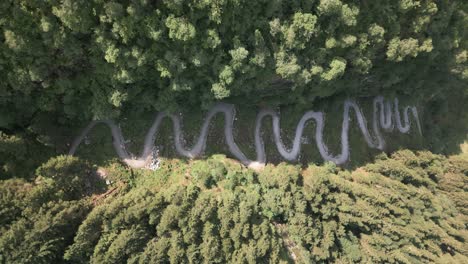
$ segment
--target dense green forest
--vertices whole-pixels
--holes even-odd
[[[468,2],[461,0],[296,0],[186,0],[0,0],[0,263],[468,263]],[[126,146],[133,152],[141,147],[144,134],[156,112],[184,113],[184,128],[189,143],[197,136],[203,116],[210,107],[221,101],[235,104],[239,112],[235,134],[240,148],[252,157],[254,115],[264,106],[282,110],[284,137],[289,140],[301,115],[307,110],[324,110],[327,114],[326,139],[332,152],[339,148],[342,108],[337,103],[354,97],[369,117],[372,110],[368,99],[378,95],[401,99],[401,104],[418,106],[423,133],[385,134],[388,146],[383,150],[369,150],[352,117],[350,144],[353,159],[341,166],[321,160],[315,145],[305,146],[298,163],[286,163],[275,156],[269,127],[264,132],[266,151],[271,158],[264,169],[254,171],[219,153],[227,153],[222,140],[222,118],[213,120],[204,157],[194,160],[178,158],[174,153],[171,125],[164,122],[156,140],[162,152],[158,170],[132,169],[115,156],[109,130],[99,126],[90,136],[90,143],[80,148],[76,156],[66,156],[75,135],[92,120],[114,119],[131,141]],[[314,135],[312,127],[304,133]]]
[[[399,93],[427,99],[440,95],[460,85],[455,79],[467,77],[467,1],[431,0],[366,1],[319,0],[282,1],[278,0],[195,0],[191,1],[169,0],[156,1],[140,0],[107,1],[99,0],[5,0],[0,2],[0,97],[0,127],[11,129],[27,126],[40,114],[55,114],[58,122],[65,123],[74,119],[115,118],[128,108],[135,110],[169,110],[197,106],[208,107],[214,100],[241,97],[243,101],[258,102],[271,97],[284,103],[310,104],[314,99],[339,94],[357,96],[384,93]]]
[[[17,179],[4,180],[1,185],[1,199],[0,260],[4,263],[54,263],[58,262],[85,263],[289,263],[331,262],[336,263],[428,263],[466,263],[468,259],[467,231],[468,205],[468,154],[447,158],[427,152],[415,153],[407,150],[396,152],[390,158],[382,154],[376,161],[354,171],[343,170],[330,163],[323,166],[312,165],[305,169],[283,163],[277,166],[268,166],[259,174],[223,156],[214,156],[207,160],[185,162],[178,160],[165,161],[156,172],[145,170],[130,171],[116,163],[106,171],[108,186],[98,180],[89,163],[73,157],[61,156],[51,159],[37,169],[34,182]]]

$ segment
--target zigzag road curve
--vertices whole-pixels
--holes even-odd
[[[288,149],[284,144],[281,138],[280,127],[280,117],[278,113],[270,109],[264,109],[259,112],[256,119],[255,138],[255,146],[257,155],[256,160],[249,160],[234,141],[233,132],[233,125],[235,118],[235,105],[220,103],[214,106],[208,113],[202,125],[197,141],[191,149],[187,149],[184,145],[183,134],[181,128],[181,121],[180,116],[163,112],[158,113],[145,138],[143,150],[140,156],[136,157],[126,150],[123,136],[120,128],[112,120],[102,120],[92,121],[73,142],[68,155],[74,155],[79,145],[90,131],[98,124],[103,123],[110,128],[112,135],[114,148],[120,158],[129,166],[135,168],[149,168],[154,161],[154,142],[160,125],[164,118],[172,119],[176,151],[179,155],[189,158],[195,158],[203,154],[205,149],[210,122],[215,115],[222,113],[225,117],[224,132],[227,145],[231,154],[243,164],[254,169],[261,169],[266,163],[265,148],[261,134],[263,118],[270,116],[272,120],[273,136],[278,151],[283,158],[289,161],[297,160],[301,150],[301,140],[304,128],[312,119],[316,124],[315,139],[319,152],[324,160],[331,161],[339,165],[347,162],[350,156],[349,145],[349,129],[351,111],[355,114],[360,129],[369,147],[383,150],[385,143],[380,130],[391,131],[396,127],[401,133],[408,133],[411,127],[411,120],[409,116],[411,111],[419,133],[421,134],[421,128],[417,108],[413,106],[405,106],[401,115],[399,108],[399,102],[397,98],[392,102],[384,100],[382,96],[374,98],[373,105],[372,136],[361,110],[354,100],[348,99],[344,101],[344,106],[341,136],[341,153],[335,155],[331,154],[323,140],[324,112],[307,111],[300,120],[296,128],[292,148]]]

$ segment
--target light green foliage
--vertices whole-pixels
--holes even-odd
[[[342,59],[334,59],[330,64],[330,69],[326,72],[321,75],[321,77],[325,80],[329,81],[334,79],[340,76],[345,72],[346,66],[346,61]]]
[[[429,39],[424,41],[420,47],[418,41],[412,38],[400,40],[396,38],[390,41],[387,52],[387,56],[389,60],[402,61],[406,56],[416,57],[421,51],[426,52],[430,52],[432,49],[432,41]]]
[[[283,163],[276,166],[269,165],[259,173],[246,169],[236,162],[219,155],[207,159],[184,163],[176,160],[163,162],[160,169],[154,173],[142,171],[129,188],[122,188],[109,198],[94,197],[95,205],[89,213],[89,198],[67,201],[57,196],[52,196],[36,206],[29,197],[34,197],[37,189],[48,185],[43,182],[32,184],[17,180],[1,181],[2,221],[0,231],[0,257],[3,261],[19,263],[48,263],[56,261],[69,261],[75,263],[239,263],[291,263],[293,253],[297,263],[323,262],[356,263],[424,263],[428,262],[447,263],[465,263],[468,258],[466,223],[466,191],[468,171],[466,155],[455,156],[448,158],[428,152],[413,152],[405,150],[394,153],[390,158],[383,155],[374,163],[353,171],[344,170],[329,162],[321,166],[311,165],[305,169]],[[73,172],[75,159],[59,157],[46,163],[37,171],[49,176],[50,181],[58,181],[56,175]],[[107,171],[108,176],[118,182],[124,170],[118,166]]]
[[[287,48],[292,49],[290,48],[304,49],[306,48],[306,44],[310,41],[316,31],[317,16],[307,13],[305,14],[297,12],[299,13],[295,13],[289,26],[284,25],[281,30],[284,38],[285,38],[285,44]]]
[[[194,26],[188,22],[183,18],[176,18],[172,15],[170,15],[166,20],[166,25],[169,30],[169,38],[174,40],[187,41],[188,41],[194,38],[196,34],[196,31]]]
[[[65,254],[66,259],[81,262],[87,262],[89,257],[92,263],[109,263],[128,260],[133,263],[150,262],[192,263],[209,262],[220,263],[244,261],[250,263],[287,261],[287,257],[273,227],[260,213],[259,207],[260,195],[253,181],[252,172],[242,169],[240,165],[221,157],[215,157],[207,161],[198,161],[192,166],[180,167],[193,175],[193,183],[182,184],[186,179],[175,181],[169,179],[168,187],[156,191],[159,187],[146,184],[137,186],[126,194],[104,205],[97,207],[79,229],[75,242]],[[126,230],[143,233],[136,235],[125,234]],[[222,191],[224,184],[229,185],[231,189]],[[106,220],[98,215],[107,215]],[[119,247],[125,250],[113,250]],[[167,170],[164,166],[161,170]]]

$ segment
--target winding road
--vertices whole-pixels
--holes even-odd
[[[369,147],[384,150],[385,142],[381,133],[381,129],[388,132],[396,128],[402,133],[409,133],[411,126],[411,120],[409,115],[411,111],[419,133],[422,134],[417,110],[415,106],[406,106],[400,114],[399,103],[397,98],[392,102],[384,100],[382,96],[374,98],[373,105],[372,136],[369,130],[366,120],[360,108],[354,100],[349,99],[344,101],[344,107],[341,134],[341,153],[335,155],[331,154],[323,140],[324,122],[324,112],[307,111],[300,120],[296,128],[292,148],[288,149],[284,144],[281,138],[280,117],[278,113],[270,109],[264,109],[259,112],[256,119],[255,136],[256,160],[249,160],[234,141],[233,132],[233,125],[235,118],[235,105],[220,103],[214,106],[208,113],[202,125],[199,136],[194,146],[187,150],[183,143],[183,135],[181,127],[181,120],[178,115],[170,114],[164,112],[158,113],[145,138],[143,150],[140,156],[136,157],[127,151],[125,147],[125,142],[120,128],[112,120],[102,120],[92,121],[73,142],[68,155],[74,155],[79,145],[96,125],[102,123],[110,128],[112,135],[114,148],[120,158],[129,166],[135,168],[148,168],[154,160],[154,142],[160,125],[164,118],[171,118],[173,125],[175,147],[178,154],[188,158],[196,158],[204,153],[210,124],[213,117],[220,113],[224,114],[224,132],[227,145],[231,154],[243,164],[254,169],[261,169],[267,161],[263,139],[261,134],[263,118],[270,116],[272,120],[273,136],[278,151],[283,158],[289,161],[297,160],[301,150],[301,139],[306,125],[312,120],[316,123],[315,139],[319,152],[324,160],[331,161],[339,165],[347,162],[350,156],[349,147],[349,132],[351,111],[355,114],[360,129]]]

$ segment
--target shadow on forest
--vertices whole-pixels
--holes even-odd
[[[424,136],[427,148],[433,152],[439,154],[450,155],[462,153],[461,145],[468,140],[468,98],[464,98],[463,94],[459,93],[460,94],[454,94],[444,99],[430,101],[424,108],[424,116],[427,117],[423,128],[425,132]]]
[[[467,138],[468,120],[466,111],[459,111],[464,109],[464,101],[463,96],[442,100],[434,100],[427,103],[417,103],[424,135],[420,136],[413,122],[410,132],[402,135],[398,130],[388,133],[383,132],[383,136],[386,142],[385,154],[389,154],[400,149],[423,150],[429,150],[435,153],[447,155],[461,153],[460,146]],[[286,146],[291,146],[296,126],[303,113],[308,110],[322,111],[326,114],[324,134],[324,138],[330,152],[336,154],[341,153],[340,139],[343,105],[343,96],[314,103],[313,106],[284,106],[278,109],[281,114],[282,139]],[[116,161],[117,157],[112,145],[112,139],[109,129],[102,125],[98,125],[90,135],[87,144],[82,144],[78,149],[77,155],[85,159],[91,160],[98,165],[104,165]],[[237,106],[236,120],[234,124],[234,138],[236,142],[249,159],[255,160],[256,156],[254,145],[255,118],[258,111],[258,106]],[[135,155],[140,155],[145,135],[154,118],[154,113],[136,113],[128,112],[119,121],[124,136],[128,141],[126,145],[128,150]],[[350,160],[342,167],[352,169],[373,161],[376,156],[383,152],[369,147],[357,125],[356,117],[353,112],[351,118],[349,135],[350,139]],[[224,118],[223,114],[218,114],[211,123],[205,153],[199,160],[215,154],[224,154],[228,157],[232,157],[224,140]],[[304,132],[305,138],[300,157],[296,163],[305,167],[310,163],[320,164],[324,162],[319,152],[314,139],[315,123],[310,121]],[[161,126],[155,142],[160,157],[184,159],[175,152],[172,126],[172,122],[166,117]],[[191,111],[183,114],[184,136],[187,148],[191,148],[198,137],[199,131],[205,114],[201,111]],[[272,139],[271,118],[264,118],[263,123],[263,138],[266,148],[267,162],[275,164],[285,161],[279,154]],[[372,98],[362,98],[358,100],[370,128],[372,124]],[[416,105],[408,99],[400,98],[400,108],[407,105]],[[75,129],[68,137],[69,144],[78,133],[79,129]]]
[[[383,134],[386,144],[385,152],[389,154],[400,149],[429,150],[437,154],[451,155],[461,153],[461,145],[467,140],[468,124],[467,98],[463,95],[463,91],[454,91],[444,97],[417,103],[423,133],[422,138],[413,126],[408,134],[403,134],[397,131]],[[58,125],[58,117],[43,114],[36,116],[27,131],[12,134],[5,131],[1,134],[0,142],[1,174],[5,177],[25,177],[34,172],[35,168],[50,157],[68,153],[72,141],[88,123],[82,123],[72,127]],[[330,152],[336,154],[341,153],[340,138],[344,96],[314,102],[312,105],[294,105],[275,107],[275,103],[264,101],[258,102],[254,105],[239,105],[234,98],[233,103],[237,103],[236,118],[234,125],[234,140],[249,159],[255,160],[254,134],[256,114],[261,107],[269,106],[279,111],[281,118],[281,135],[285,146],[291,146],[298,121],[307,110],[324,111],[325,117],[324,140]],[[90,161],[100,167],[119,160],[113,147],[111,134],[108,127],[99,124],[90,134],[88,140],[78,148],[77,156]],[[129,110],[116,122],[120,124],[124,136],[128,141],[127,148],[132,154],[139,155],[142,149],[144,137],[153,121],[155,113],[133,112]],[[350,160],[343,167],[352,169],[373,161],[382,152],[368,146],[357,124],[355,115],[351,114],[349,137],[350,137]],[[200,160],[215,154],[224,154],[232,159],[224,138],[224,116],[220,113],[211,121],[205,153]],[[309,122],[304,131],[305,138],[299,158],[296,163],[305,167],[310,163],[320,164],[324,162],[315,143],[315,122]],[[205,112],[200,109],[183,112],[183,129],[186,146],[191,147],[198,137]],[[161,157],[185,159],[175,153],[172,125],[171,121],[166,118],[163,122],[155,141]],[[263,120],[263,139],[268,163],[278,164],[285,161],[279,154],[273,141],[272,119],[268,117]],[[370,127],[372,115],[372,98],[362,98],[357,100]],[[400,97],[400,106],[415,105],[414,101]]]

